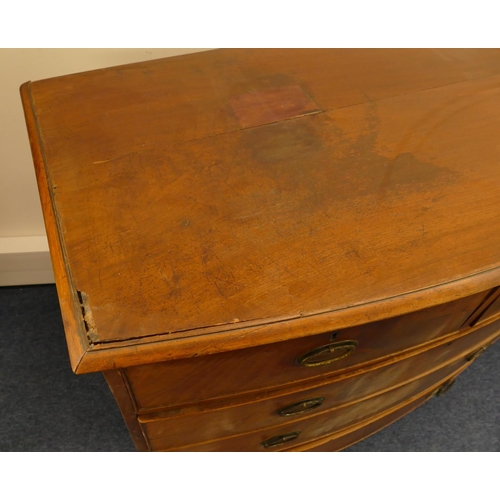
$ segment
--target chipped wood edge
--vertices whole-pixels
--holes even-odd
[[[20,92],[29,138],[42,209],[56,285],[71,365],[74,372],[78,373],[78,368],[88,348],[88,343],[79,313],[77,309],[78,299],[70,278],[68,269],[66,268],[62,244],[59,237],[59,231],[46,169],[41,136],[38,128],[33,100],[30,89],[30,81],[20,86]]]

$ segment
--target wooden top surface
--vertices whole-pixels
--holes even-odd
[[[50,195],[51,204],[44,205],[47,227],[59,236],[49,238],[54,259],[56,245],[63,261],[57,290],[66,289],[68,316],[83,308],[86,332],[79,332],[84,350],[127,346],[227,332],[300,318],[318,317],[356,306],[376,304],[491,271],[497,276],[500,263],[500,50],[390,50],[218,50],[106,69],[35,82],[23,86],[22,92],[34,153],[39,152],[38,178],[42,197]]]

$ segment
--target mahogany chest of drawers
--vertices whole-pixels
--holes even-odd
[[[454,378],[500,335],[500,51],[494,50],[231,50],[224,49],[77,74],[24,84],[21,92],[72,367],[75,373],[103,371],[139,451],[330,451],[343,449],[387,425],[451,386]]]

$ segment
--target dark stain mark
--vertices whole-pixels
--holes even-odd
[[[353,257],[353,256],[361,260],[363,260],[356,249],[353,248],[345,252],[345,256],[349,258]]]
[[[308,122],[301,120],[295,120],[293,121],[287,121],[264,127],[259,127],[248,131],[245,137],[245,147],[251,149],[252,155],[259,165],[274,162],[292,161],[293,164],[301,163],[301,160],[316,154],[322,150],[322,140],[317,134],[314,128]]]
[[[359,179],[360,194],[368,194],[372,191],[378,190],[378,197],[383,198],[392,193],[421,191],[430,189],[432,187],[457,181],[457,173],[432,163],[421,161],[411,152],[402,152],[391,158],[380,154],[376,148],[376,143],[380,126],[380,120],[377,115],[377,103],[372,103],[366,106],[366,120],[367,130],[353,141],[345,141],[352,153],[350,158],[344,156],[342,160],[347,168],[358,167],[352,170],[360,173]]]
[[[384,192],[393,187],[404,187],[410,190],[420,190],[424,185],[428,185],[434,183],[439,175],[447,169],[443,169],[431,163],[421,161],[412,154],[407,152],[399,154],[392,160],[386,163],[386,167],[382,181],[380,184],[380,191]],[[447,171],[450,175],[452,171]]]
[[[413,192],[432,191],[444,185],[449,185],[456,182],[459,174],[449,169],[419,159],[411,152],[402,152],[391,158],[380,153],[377,148],[377,141],[380,125],[376,103],[366,104],[365,120],[358,136],[353,138],[345,134],[333,119],[323,114],[289,120],[247,130],[241,136],[241,147],[248,155],[248,170],[258,170],[258,178],[266,178],[276,197],[303,209],[332,205],[329,201],[350,199],[362,196],[374,196],[380,200],[388,197],[406,195]]]

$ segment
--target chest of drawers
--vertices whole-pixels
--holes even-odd
[[[496,143],[500,120],[500,52],[496,50],[229,50],[225,49],[95,71],[24,84],[21,91],[72,368],[76,373],[103,372],[119,405],[138,450],[224,451],[339,450],[370,435],[449,387],[453,381],[500,333],[500,151]]]

